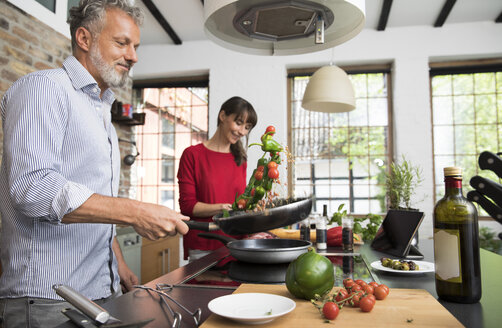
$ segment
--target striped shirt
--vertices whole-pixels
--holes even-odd
[[[0,279],[0,298],[31,297],[61,299],[52,289],[52,285],[61,283],[72,287],[91,299],[108,297],[119,288],[116,259],[111,249],[116,226],[109,224],[61,224],[62,217],[80,206],[94,193],[109,196],[117,196],[120,166],[120,157],[116,132],[111,122],[110,108],[114,98],[113,92],[108,88],[100,99],[100,90],[95,80],[74,56],[70,56],[65,61],[62,68],[31,73],[18,80],[6,93],[1,102],[1,112],[4,136],[2,161],[0,175],[0,211],[2,219],[2,230],[0,236],[0,255],[3,273]]]

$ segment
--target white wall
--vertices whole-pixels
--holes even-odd
[[[422,237],[432,237],[433,183],[431,122],[428,62],[454,59],[502,58],[502,24],[485,22],[447,25],[441,28],[425,27],[390,28],[383,32],[364,30],[358,36],[334,49],[333,62],[339,66],[378,63],[393,63],[393,102],[395,133],[395,156],[399,159],[403,154],[414,164],[422,168],[425,180],[417,192],[417,207],[427,213],[420,232]],[[253,104],[258,113],[259,121],[250,138],[255,141],[269,124],[276,126],[278,142],[287,143],[287,96],[286,77],[288,68],[316,67],[328,64],[333,59],[331,50],[296,56],[276,57],[251,56],[224,49],[208,41],[195,42],[186,42],[181,46],[143,46],[139,48],[139,61],[134,70],[134,76],[138,79],[162,77],[187,76],[210,72],[210,135],[214,132],[216,125],[216,115],[222,102],[234,95],[242,96]],[[261,151],[250,151],[250,172]],[[501,225],[495,222],[489,226],[502,231]]]

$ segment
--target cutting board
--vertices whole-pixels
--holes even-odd
[[[420,289],[402,289],[392,288],[389,295],[385,300],[377,301],[372,311],[367,313],[362,312],[359,308],[353,308],[349,306],[344,306],[336,319],[327,324],[316,308],[308,301],[294,298],[287,290],[285,285],[242,284],[234,293],[268,293],[292,298],[296,303],[296,308],[291,312],[259,327],[328,327],[332,325],[339,327],[408,327],[412,328],[421,327],[462,327],[464,326],[428,292]],[[241,327],[246,325],[213,314],[200,326],[203,328]],[[336,287],[334,291],[340,288]]]

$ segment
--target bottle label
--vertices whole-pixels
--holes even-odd
[[[435,275],[437,279],[455,283],[462,283],[461,260],[459,237],[459,230],[453,229],[438,229],[434,228],[434,244],[435,266]]]

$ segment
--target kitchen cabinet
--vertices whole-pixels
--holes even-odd
[[[169,237],[155,241],[153,241],[143,238],[142,242],[141,259],[141,283],[143,284],[153,280],[178,268],[179,266],[179,236]]]

